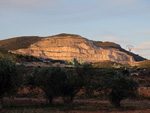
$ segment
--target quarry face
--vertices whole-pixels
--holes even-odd
[[[107,60],[118,62],[134,62],[134,58],[126,53],[119,50],[120,49],[112,48],[103,48],[96,45],[93,41],[83,38],[80,36],[66,36],[62,37],[58,36],[55,36],[51,37],[43,38],[41,41],[31,44],[29,48],[24,49],[20,49],[12,51],[11,52],[13,53],[25,55],[31,55],[40,58],[48,59],[47,58],[55,60],[60,60],[71,61],[72,58],[76,58],[79,62],[82,59],[83,62],[95,62]]]

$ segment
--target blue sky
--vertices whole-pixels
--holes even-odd
[[[150,59],[150,0],[0,0],[0,40],[21,36],[49,36],[61,33],[77,34],[92,40],[106,41],[110,41],[115,42],[119,44],[124,48],[128,45],[133,45],[134,47],[133,52],[142,56],[146,58]]]

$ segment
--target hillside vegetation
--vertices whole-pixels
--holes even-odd
[[[150,68],[150,60],[144,60],[146,61],[141,61],[139,64],[139,68]]]
[[[59,37],[72,36],[78,36],[80,35],[72,34],[60,33],[62,34],[59,34],[51,36],[49,37],[57,37],[55,36]]]
[[[12,61],[19,62],[23,62],[26,61],[24,62],[35,61],[41,61],[39,59],[33,56],[23,55],[19,54],[15,54],[7,52],[0,52],[0,56],[3,57],[8,58]]]
[[[33,36],[24,36],[22,37],[18,37],[9,39],[3,40],[0,41],[0,51],[4,51],[7,52],[9,50],[15,50],[23,48],[27,48],[28,47],[32,44],[41,40],[43,37]]]
[[[119,67],[123,66],[123,64],[115,63],[117,62],[107,61],[100,61],[102,62],[98,62],[94,63],[93,67],[96,68],[121,68]]]
[[[38,61],[40,60],[32,56],[27,56],[26,54],[26,56],[10,53],[7,51],[11,50],[15,50],[23,48],[27,48],[32,44],[41,40],[43,37],[33,36],[25,36],[21,37],[18,37],[9,39],[3,40],[0,41],[0,56],[9,58],[10,59],[13,61],[21,62],[24,61]]]
[[[113,42],[107,42],[97,41],[93,41],[97,46],[105,48],[121,48],[121,46],[120,45]]]

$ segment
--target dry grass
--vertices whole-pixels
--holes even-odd
[[[118,109],[113,107],[108,101],[104,101],[93,99],[80,100],[76,99],[73,105],[73,109],[68,111],[68,110],[62,102],[60,98],[55,100],[54,103],[54,105],[51,105],[45,104],[45,100],[41,98],[42,99],[31,99],[27,98],[21,99],[10,100],[6,99],[4,101],[4,109],[2,113],[94,113],[116,113],[149,113],[150,111],[150,101],[148,100],[124,100],[122,103],[122,108],[120,108]]]
[[[145,60],[140,62],[139,61],[139,66],[137,67],[142,68],[150,68],[150,60]]]

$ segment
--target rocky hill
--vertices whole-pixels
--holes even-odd
[[[95,41],[89,40],[78,35],[68,34],[61,34],[57,35],[48,37],[23,37],[15,38],[7,40],[0,41],[0,49],[3,50],[11,52],[17,54],[28,55],[46,59],[61,60],[69,61],[73,58],[76,58],[78,61],[82,59],[83,62],[97,62],[107,60],[115,62],[126,63],[133,63],[136,61],[140,61],[145,60],[145,59],[137,55],[127,51],[120,47],[121,46],[112,42],[105,42]]]
[[[15,50],[23,48],[27,48],[32,44],[36,42],[41,40],[43,37],[33,36],[23,36],[23,37],[9,38],[11,39],[1,40],[0,43],[0,51],[6,52],[10,50]]]

